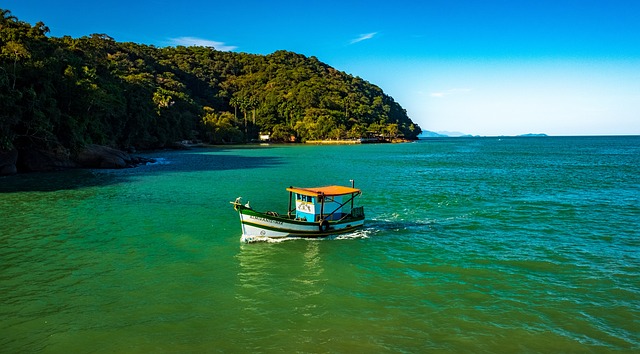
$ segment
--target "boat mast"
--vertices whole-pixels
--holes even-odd
[[[350,195],[352,196],[351,201],[351,210],[353,210],[354,206],[354,199],[355,197],[353,193]],[[355,189],[355,181],[352,179],[350,179],[351,184],[353,189]]]

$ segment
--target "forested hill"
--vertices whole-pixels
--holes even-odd
[[[0,151],[29,148],[74,150],[91,143],[121,148],[152,148],[166,146],[176,141],[192,139],[208,142],[243,142],[257,138],[259,133],[271,134],[272,139],[283,141],[337,138],[355,138],[374,132],[389,136],[403,135],[412,140],[422,131],[409,118],[403,108],[379,88],[362,79],[337,70],[314,58],[281,50],[267,56],[217,51],[213,48],[199,47],[171,47],[161,48],[133,43],[120,43],[102,33],[80,38],[47,36],[48,28],[42,23],[31,25],[17,19],[7,10],[2,10],[0,29]]]

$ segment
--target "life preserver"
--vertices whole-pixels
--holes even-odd
[[[319,231],[322,232],[327,232],[329,228],[329,223],[328,221],[323,219],[323,220],[320,221],[319,226]]]

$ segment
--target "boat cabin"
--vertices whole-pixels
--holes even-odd
[[[353,205],[354,198],[360,195],[361,191],[355,188],[342,186],[327,186],[325,187],[306,188],[290,187],[286,190],[290,192],[289,209],[290,213],[293,212],[292,205],[292,200],[295,200],[295,219],[302,221],[317,222],[323,220],[340,220],[356,211]]]

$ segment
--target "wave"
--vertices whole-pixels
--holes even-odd
[[[171,162],[165,158],[160,157],[158,158],[154,158],[155,161],[153,162],[148,162],[147,161],[146,166],[165,165],[171,164]]]
[[[297,240],[316,241],[344,240],[361,239],[368,238],[378,230],[371,228],[364,228],[366,229],[357,230],[353,232],[343,234],[333,235],[322,237],[313,238],[307,237],[281,237],[275,238],[263,236],[241,236],[241,242],[246,243],[258,243],[262,242],[269,243],[278,243]]]

